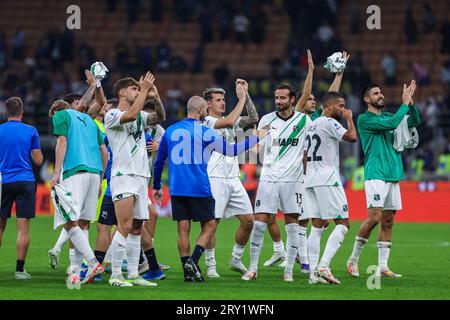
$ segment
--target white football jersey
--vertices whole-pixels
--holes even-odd
[[[120,119],[124,111],[117,109],[112,109],[106,114],[104,122],[107,136],[113,156],[113,161],[111,171],[111,177],[126,175],[135,175],[149,178],[150,176],[145,139],[145,129],[148,128],[147,121],[148,113],[143,111],[138,116],[136,121],[120,124]]]
[[[306,130],[305,148],[307,151],[307,162],[305,180],[305,187],[326,186],[326,185],[343,186],[339,174],[339,143],[347,130],[336,120],[332,118],[321,116],[311,123]]]
[[[283,119],[275,112],[270,113],[262,117],[257,129],[260,129],[266,125],[270,124],[270,131],[266,138],[259,143],[264,145],[264,154],[263,165],[260,178],[261,181],[280,182],[293,182],[302,181],[303,177],[303,155],[306,126],[311,122],[310,118],[305,114],[294,111],[291,117],[287,119]]]
[[[148,133],[152,139],[158,142],[160,142],[161,139],[165,132],[164,128],[160,125],[158,124],[154,126],[150,126],[146,131],[147,135]],[[149,167],[150,171],[152,170],[153,160],[153,153],[147,153]]]
[[[207,171],[209,177],[222,178],[234,178],[239,177],[239,168],[237,155],[236,157],[228,157],[220,153],[214,151],[211,156],[210,160],[208,162]],[[232,144],[236,143],[236,132],[235,130],[239,128],[239,124],[241,117],[239,117],[233,127],[227,128],[218,129],[214,129],[214,125],[218,119],[211,116],[206,116],[203,124],[208,127],[214,130],[217,134],[221,136],[228,141],[228,143]]]

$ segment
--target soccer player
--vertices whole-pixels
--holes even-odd
[[[35,218],[36,192],[36,185],[32,167],[32,162],[36,165],[41,165],[43,161],[43,157],[40,146],[39,136],[37,130],[33,127],[22,123],[23,111],[23,105],[22,100],[18,97],[11,97],[5,102],[8,121],[0,126],[0,171],[3,176],[0,180],[0,247],[2,243],[2,239],[8,220],[11,216],[12,205],[16,203],[17,229],[17,241],[16,246],[17,254],[15,278],[19,280],[26,280],[31,279],[31,275],[25,271],[24,266],[30,241],[29,231],[30,219]]]
[[[287,236],[286,247],[286,264],[284,275],[284,281],[293,281],[292,273],[299,246],[299,229],[298,218],[302,210],[302,188],[303,164],[301,160],[303,156],[303,142],[305,138],[306,126],[312,121],[304,114],[294,111],[295,91],[290,84],[280,84],[275,91],[275,102],[277,110],[264,116],[259,123],[259,127],[270,125],[271,130],[264,144],[264,158],[255,205],[255,220],[250,241],[250,256],[251,260],[249,269],[242,278],[245,281],[257,279],[258,263],[263,243],[264,235],[267,225],[272,215],[276,215],[279,209],[283,211]]]
[[[243,273],[247,271],[242,262],[245,246],[249,239],[253,224],[253,209],[248,195],[239,178],[239,167],[237,157],[227,157],[214,151],[208,163],[208,174],[215,203],[215,217],[218,226],[221,218],[239,217],[240,225],[235,235],[235,243],[232,250],[232,255],[229,264],[231,270]],[[259,117],[255,107],[249,95],[247,81],[238,78],[235,85],[242,85],[245,91],[245,96],[240,99],[234,109],[227,117],[222,117],[225,110],[225,90],[218,88],[208,88],[203,93],[203,98],[208,102],[208,114],[204,122],[207,126],[231,143],[236,141],[236,130],[244,130],[252,127],[258,123]],[[213,235],[205,250],[205,261],[207,268],[207,276],[213,278],[221,277],[216,271],[215,248],[215,235]],[[248,116],[240,117],[240,115],[245,105]]]
[[[112,265],[112,274],[108,284],[112,286],[131,286],[135,285],[148,286],[156,286],[156,283],[149,282],[139,276],[138,267],[141,248],[142,223],[148,219],[148,181],[150,174],[148,163],[145,139],[145,128],[159,122],[158,114],[148,114],[142,110],[148,93],[153,90],[155,77],[148,71],[138,82],[131,78],[119,79],[115,84],[113,90],[115,95],[119,100],[118,108],[110,110],[105,116],[105,125],[107,136],[113,155],[110,186],[118,224],[117,230],[111,243]],[[122,275],[121,266],[126,251],[128,266],[128,278],[126,281]]]
[[[339,173],[339,142],[343,140],[356,143],[356,130],[353,122],[351,110],[345,108],[345,100],[339,93],[330,91],[322,98],[323,108],[323,115],[311,123],[307,129],[307,134],[304,145],[307,150],[305,168],[306,172],[304,181],[305,191],[303,198],[303,205],[305,210],[312,218],[313,228],[322,230],[324,223],[333,219],[336,225],[328,240],[322,258],[317,266],[320,250],[320,240],[315,244],[318,248],[314,247],[309,254],[309,259],[311,270],[309,281],[311,284],[319,282],[318,277],[335,284],[341,284],[332,274],[329,266],[332,259],[340,247],[350,226],[349,221],[348,204]],[[341,118],[346,119],[348,131],[337,121]]]
[[[298,112],[302,112],[309,116],[313,121],[321,115],[322,109],[317,107],[317,103],[315,97],[312,92],[312,84],[313,80],[314,64],[311,52],[308,48],[307,52],[308,62],[308,72],[300,96],[296,104],[295,109]],[[309,273],[310,269],[309,267],[308,252],[309,241],[306,236],[309,219],[309,212],[303,212],[299,219],[299,257],[302,273]],[[281,260],[285,260],[279,266],[284,268],[286,263],[285,258],[285,254],[280,232],[279,227],[275,219],[270,219],[268,226],[269,232],[273,240],[274,252],[273,256],[263,264],[266,266],[271,266]],[[337,73],[328,91],[339,91],[343,76],[343,72]],[[350,56],[347,52],[343,51],[343,56],[347,61]],[[328,224],[328,223],[323,224],[325,230]]]
[[[96,206],[98,197],[100,193],[100,182],[103,178],[108,155],[104,142],[104,136],[91,118],[86,114],[73,110],[68,110],[69,104],[62,100],[58,100],[52,106],[53,111],[57,105],[63,105],[62,110],[53,114],[53,134],[58,137],[55,152],[55,171],[51,184],[52,188],[59,184],[71,193],[76,203],[75,216],[68,217],[64,216],[64,226],[70,240],[74,246],[74,255],[69,268],[69,276],[74,273],[79,273],[83,257],[88,261],[88,271],[82,283],[91,283],[95,276],[103,272],[103,268],[96,258],[88,243],[88,229],[90,222],[95,219]],[[54,219],[58,221],[56,214]]]
[[[201,124],[207,114],[207,102],[199,96],[192,96],[187,103],[187,118],[169,127],[164,134],[160,144],[154,169],[153,196],[156,203],[160,204],[163,195],[160,182],[162,170],[167,157],[169,157],[168,165],[169,175],[169,187],[172,205],[172,218],[178,223],[178,248],[184,272],[185,281],[189,282],[196,281],[201,283],[204,279],[198,266],[198,262],[205,249],[215,231],[216,226],[214,213],[215,207],[215,201],[212,196],[210,184],[207,172],[207,163],[213,151],[219,152],[226,156],[233,157],[251,148],[259,141],[258,137],[253,135],[241,143],[230,144],[211,129]],[[199,221],[201,225],[201,231],[191,256],[190,249],[189,234],[192,220]],[[237,95],[239,100],[245,100],[245,91],[241,84],[237,84]],[[261,139],[266,136],[267,129],[265,127],[260,134]]]
[[[69,94],[64,97],[64,101],[68,103],[69,108],[89,115],[95,122],[104,136],[105,133],[104,127],[101,122],[104,116],[104,110],[102,113],[102,109],[106,104],[106,99],[104,95],[102,87],[97,87],[96,82],[89,70],[85,70],[86,80],[89,86],[84,95],[76,94]],[[59,256],[62,246],[70,239],[65,228],[62,228],[59,236],[54,246],[48,251],[49,263],[49,267],[56,269],[59,265]],[[53,118],[54,113],[68,108],[66,104],[58,103],[54,103],[49,112],[49,117]],[[104,195],[105,185],[104,181],[102,181],[102,194],[97,204],[97,208],[100,207]],[[74,249],[73,244],[70,244],[69,256],[71,261],[74,259]],[[98,215],[93,219],[98,221]],[[95,102],[91,103],[94,98],[95,98]]]
[[[377,243],[378,251],[378,273],[385,277],[400,277],[402,276],[391,271],[388,266],[388,262],[392,240],[392,229],[396,212],[402,209],[401,196],[399,182],[405,178],[402,163],[401,154],[393,148],[394,135],[393,131],[399,126],[405,116],[409,115],[407,122],[409,128],[418,126],[420,122],[420,117],[417,109],[413,101],[413,97],[416,87],[416,83],[413,79],[409,86],[403,85],[402,103],[395,114],[384,112],[384,96],[379,86],[372,84],[365,87],[361,90],[362,97],[367,106],[367,111],[358,117],[357,124],[365,157],[364,161],[365,189],[368,212],[368,219],[361,224],[356,237],[352,253],[347,263],[348,271],[352,276],[359,276],[358,262],[361,252],[368,240],[373,229],[381,222]]]

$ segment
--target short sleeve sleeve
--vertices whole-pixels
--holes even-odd
[[[98,144],[100,145],[104,145],[105,143],[106,134],[105,136],[104,132],[103,134],[99,128],[97,128],[98,130],[97,129],[98,137]]]
[[[341,141],[343,136],[347,131],[338,121],[334,119],[330,119],[327,124],[327,130],[330,135],[331,136],[339,141]]]
[[[114,109],[112,110],[111,110],[106,114],[104,122],[105,124],[105,128],[112,129],[112,130],[121,128],[122,126],[121,122],[120,124],[120,119],[123,113],[123,111],[121,111],[118,109]]]
[[[267,117],[265,116],[263,116],[260,121],[258,125],[257,130],[259,130],[268,124]],[[265,145],[265,144],[267,137],[266,138],[259,141],[259,143],[261,146]],[[269,130],[269,134],[270,136],[270,132]]]
[[[54,125],[53,134],[56,136],[63,136],[67,137],[68,133],[68,129],[70,122],[69,114],[65,111],[60,111],[56,113],[55,113],[53,117],[53,127]]]
[[[31,144],[31,150],[41,149],[39,136],[37,130],[34,128],[33,128]]]
[[[214,129],[215,123],[217,122],[217,118],[211,117],[212,116],[207,116],[204,121],[203,124],[208,127],[212,129]]]
[[[163,127],[161,125],[157,124],[155,128],[156,128],[155,134],[153,138],[157,141],[160,141],[161,140],[163,135],[164,135],[165,131]]]

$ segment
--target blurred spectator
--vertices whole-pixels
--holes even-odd
[[[410,45],[410,44],[414,44],[417,42],[417,38],[418,30],[416,22],[413,16],[412,11],[410,6],[409,5],[407,10],[405,14],[406,16],[404,25],[404,29],[406,38],[406,43]]]
[[[117,2],[119,1],[115,0],[106,0],[107,4],[107,9],[108,13],[113,13],[115,12],[117,7]]]
[[[225,60],[220,66],[216,67],[213,71],[214,81],[215,85],[222,87],[225,86],[230,75],[230,73],[227,62]]]
[[[198,20],[199,20],[200,27],[201,33],[201,41],[204,43],[209,43],[213,41],[213,19],[210,8],[204,7],[202,10]]]
[[[416,79],[418,87],[419,86],[425,86],[429,85],[430,81],[429,78],[429,74],[427,70],[421,65],[417,62],[414,62],[412,65],[414,79]]]
[[[204,47],[202,43],[200,43],[198,47],[195,49],[194,56],[193,65],[191,71],[192,73],[197,74],[203,72],[203,68],[204,52]]]
[[[350,5],[349,10],[349,16],[351,17],[350,26],[350,31],[352,35],[356,35],[360,33],[361,18],[360,9],[358,5],[354,2],[353,1]]]
[[[160,22],[162,21],[163,13],[163,5],[162,0],[151,0],[150,11],[150,20],[153,22]]]
[[[251,9],[250,22],[250,36],[251,42],[256,44],[260,44],[264,41],[265,35],[265,29],[267,22],[267,20],[265,14],[261,8],[260,4],[255,3],[252,10]]]
[[[128,16],[128,25],[130,26],[136,22],[137,22],[139,18],[140,8],[142,4],[141,0],[126,0],[126,5]]]
[[[422,13],[423,19],[423,23],[424,33],[428,33],[434,30],[436,26],[436,19],[432,11],[432,9],[428,3],[424,3],[422,4],[423,8]]]
[[[247,16],[241,11],[233,17],[233,25],[235,36],[236,41],[241,44],[245,45],[247,42],[249,27],[250,22]]]
[[[164,106],[165,106],[168,125],[178,120],[178,113],[180,110],[184,110],[184,95],[179,83],[175,81],[174,85],[169,88],[166,93],[166,98],[164,102]]]
[[[232,16],[230,10],[226,7],[219,13],[218,24],[218,29],[219,37],[220,41],[224,41],[229,40],[231,31],[230,27],[232,24]]]
[[[116,53],[115,60],[116,68],[117,68],[122,72],[124,72],[126,68],[126,63],[129,53],[129,49],[126,43],[125,44],[124,40],[121,41],[115,45],[115,55]]]
[[[441,35],[442,33],[441,52],[443,54],[449,54],[450,52],[450,12],[448,12],[447,15],[447,20],[442,26],[440,30]]]
[[[5,36],[3,32],[0,32],[0,70],[4,70],[7,66],[7,49],[6,45]]]
[[[333,38],[334,34],[334,32],[330,25],[330,24],[326,19],[319,27],[317,31],[317,35],[319,39],[322,43],[327,43]]]
[[[450,88],[450,60],[444,62],[440,72],[440,75],[441,79],[448,88]]]
[[[166,40],[162,39],[156,49],[157,61],[158,67],[158,71],[166,72],[169,71],[170,65],[170,61],[171,51],[169,45]]]
[[[171,57],[170,60],[170,71],[178,73],[183,73],[187,71],[188,66],[186,60],[182,57],[178,55],[177,56]]]
[[[392,52],[388,52],[383,58],[382,61],[382,67],[384,72],[385,80],[385,84],[389,86],[395,85],[396,81],[396,60],[394,57]]]
[[[191,21],[192,17],[196,10],[198,5],[199,4],[197,0],[174,0],[173,3],[174,13],[177,21],[181,23],[186,23]]]
[[[426,107],[424,116],[425,120],[426,126],[430,128],[436,128],[438,124],[439,116],[439,111],[437,101],[435,97],[430,96],[428,99],[428,102]]]
[[[75,40],[75,33],[71,30],[64,28],[64,30],[61,36],[60,46],[61,60],[63,62],[72,62],[74,58]]]
[[[12,47],[12,59],[21,61],[24,59],[25,43],[25,32],[20,29],[19,28],[13,38]]]

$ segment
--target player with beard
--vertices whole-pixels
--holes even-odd
[[[265,231],[270,220],[281,210],[284,214],[287,237],[286,246],[286,264],[284,275],[284,281],[293,281],[293,267],[298,254],[299,238],[299,229],[298,218],[302,211],[302,193],[303,165],[302,161],[303,155],[303,143],[305,138],[306,126],[312,121],[304,114],[294,111],[295,95],[294,88],[288,84],[280,84],[275,91],[275,101],[277,110],[262,117],[258,127],[270,126],[270,132],[264,144],[264,157],[255,205],[255,220],[250,241],[250,255],[251,261],[249,269],[241,279],[245,281],[255,280],[257,276],[259,258],[262,248]]]
[[[314,253],[309,256],[311,267],[310,283],[318,283],[318,276],[330,283],[341,283],[333,276],[329,267],[331,261],[340,247],[349,228],[348,209],[348,204],[339,174],[339,142],[343,140],[356,143],[356,130],[353,122],[351,110],[345,108],[345,101],[339,93],[331,91],[326,94],[323,99],[323,115],[311,123],[307,130],[307,135],[305,141],[305,147],[307,151],[305,159],[305,192],[303,198],[305,211],[309,213],[314,229],[322,229],[327,220],[334,220],[336,225],[327,242],[322,259],[316,269],[320,251],[320,241],[316,244],[319,248],[312,248]],[[340,118],[346,119],[348,131],[339,122]]]
[[[307,237],[307,230],[309,219],[309,212],[303,212],[299,219],[299,240],[299,254],[298,258],[300,263],[301,273],[310,273],[310,268],[308,256],[308,250],[310,246],[314,246],[318,243],[320,251],[320,238],[322,234],[328,226],[328,222],[325,222],[323,228],[316,230],[313,226],[310,235],[312,234],[311,239]],[[296,111],[304,113],[310,117],[312,121],[318,118],[322,113],[322,108],[317,107],[316,99],[312,91],[314,64],[311,52],[308,48],[307,52],[308,64],[308,72],[303,87],[303,89],[295,107]],[[274,218],[268,224],[269,232],[273,241],[274,253],[271,258],[264,263],[264,266],[271,266],[281,260],[285,260],[285,255],[279,227]],[[343,76],[343,71],[340,73],[336,73],[335,77],[327,92],[339,92]],[[344,50],[343,56],[348,62],[350,55]],[[285,267],[287,261],[284,261],[278,266]],[[315,265],[312,269],[314,272]]]
[[[358,117],[357,124],[364,153],[365,192],[369,218],[362,223],[356,236],[353,251],[347,263],[348,271],[352,276],[359,276],[358,262],[361,252],[368,240],[373,229],[381,222],[377,243],[378,251],[378,275],[386,277],[402,277],[389,269],[388,262],[392,240],[392,230],[396,211],[402,209],[401,195],[399,181],[405,178],[401,155],[393,146],[394,138],[394,131],[400,124],[405,116],[409,115],[407,122],[409,128],[416,127],[420,124],[420,117],[412,98],[416,88],[416,83],[413,79],[409,86],[403,85],[402,104],[395,114],[384,112],[384,96],[378,85],[372,84],[364,87],[361,92],[363,99],[367,106],[367,111]]]

